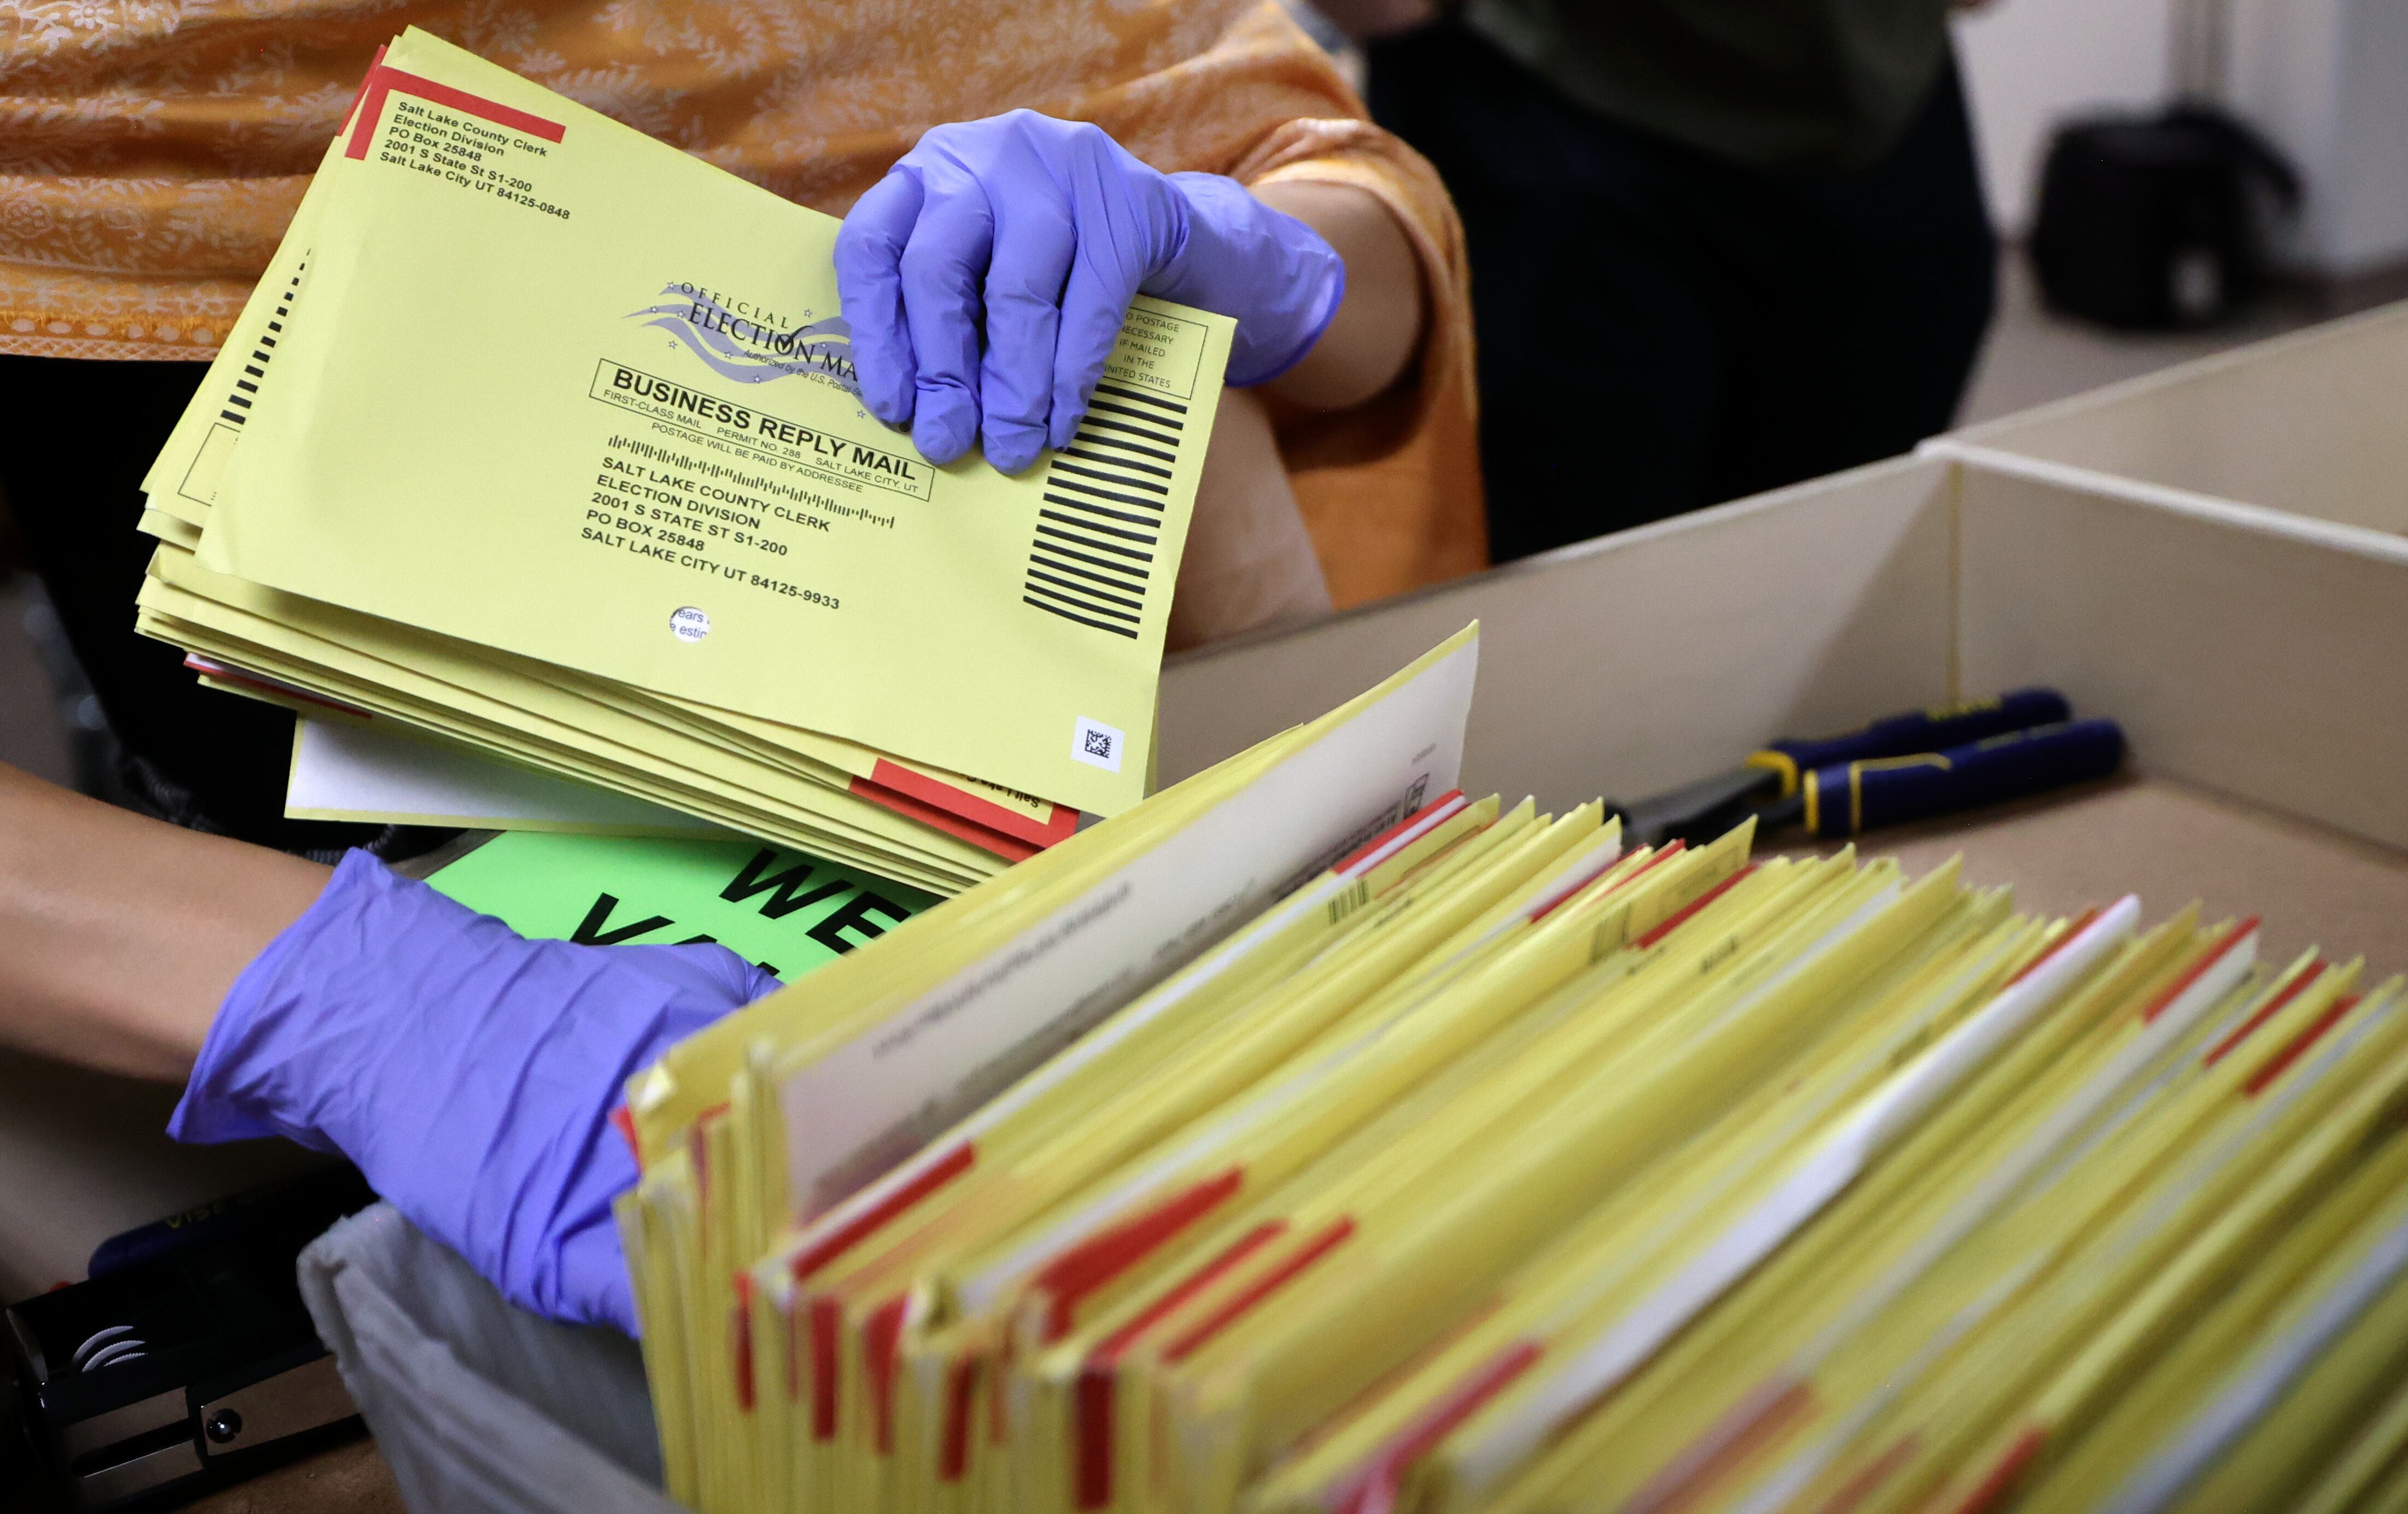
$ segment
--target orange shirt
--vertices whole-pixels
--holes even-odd
[[[1326,56],[1267,0],[933,0],[898,27],[894,0],[21,0],[0,23],[0,353],[108,359],[208,357],[273,252],[377,45],[413,23],[785,196],[838,215],[930,126],[1024,107],[1096,123],[1156,168],[1357,184],[1388,205],[1421,255],[1431,319],[1417,373],[1389,395],[1346,412],[1278,415],[1282,449],[1337,602],[1343,606],[1452,577],[1485,564],[1475,442],[1468,280],[1460,225],[1427,164],[1372,124]]]

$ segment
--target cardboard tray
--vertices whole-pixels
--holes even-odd
[[[2272,949],[2318,941],[2385,972],[2408,963],[2408,793],[2396,778],[2408,733],[2408,431],[2387,414],[2408,387],[2408,310],[2325,327],[1944,439],[1923,453],[1587,543],[1283,635],[1242,641],[1176,659],[1163,678],[1161,773],[1171,782],[1356,694],[1473,618],[1483,622],[1483,668],[1463,786],[1563,807],[1599,795],[1629,800],[1728,765],[1773,736],[1840,729],[1883,714],[2040,682],[2127,726],[2136,776],[2078,795],[1871,840],[1920,870],[1962,846],[1972,880],[2016,884],[2026,907],[2057,912],[2135,888],[2154,919],[2200,896],[2217,913],[2264,913]],[[389,1215],[332,1232],[311,1253],[318,1318],[415,1507],[546,1510],[573,1514],[662,1506],[641,1488],[651,1449],[623,1443],[644,1420],[633,1357],[515,1315],[464,1268],[436,1266],[426,1243]],[[532,1448],[515,1470],[462,1449],[498,1439]]]
[[[1928,448],[2000,469],[2079,483],[2092,489],[2168,503],[2246,506],[2352,529],[2324,539],[2365,543],[2408,531],[2408,428],[2401,403],[2408,395],[2408,302],[2402,302],[1967,428]]]
[[[1732,764],[1770,738],[1842,729],[1886,713],[2042,683],[2124,724],[2151,800],[2091,817],[2117,830],[2132,867],[2183,894],[2143,900],[2160,914],[2199,891],[2268,914],[2280,940],[2333,919],[2385,961],[2408,968],[2408,933],[2379,927],[2401,912],[2350,903],[2386,893],[2408,859],[2408,786],[2396,780],[2408,728],[2408,426],[2396,412],[2408,388],[2408,304],[2222,355],[1942,439],[1895,460],[1572,547],[1296,632],[1213,647],[1174,661],[1163,681],[1163,777],[1175,779],[1330,706],[1475,616],[1483,622],[1483,666],[1463,786],[1564,807],[1595,795],[1631,800]],[[2048,848],[2024,847],[2014,868],[2047,895]],[[2050,845],[2074,857],[2089,822],[2069,819]],[[2223,853],[2189,844],[2199,826],[2230,837]],[[1974,878],[1986,869],[1976,819],[1967,859]],[[2168,872],[2151,859],[2175,853],[2196,864]]]

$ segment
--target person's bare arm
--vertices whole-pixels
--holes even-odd
[[[1201,479],[1168,626],[1168,647],[1175,651],[1249,630],[1326,615],[1330,598],[1259,394],[1310,410],[1338,411],[1372,399],[1399,380],[1419,348],[1425,318],[1420,265],[1401,228],[1376,196],[1348,185],[1275,182],[1254,191],[1266,203],[1312,225],[1345,260],[1348,281],[1340,310],[1312,352],[1288,373],[1259,390],[1225,390]]]
[[[1338,314],[1312,350],[1291,370],[1264,388],[1284,401],[1317,411],[1347,409],[1379,396],[1399,378],[1420,347],[1426,316],[1420,261],[1390,210],[1374,195],[1352,185],[1282,181],[1258,186],[1254,193],[1263,202],[1311,225],[1342,257],[1346,271],[1346,288]]]
[[[1167,632],[1166,650],[1179,651],[1249,630],[1316,618],[1332,608],[1328,589],[1276,444],[1268,414],[1253,391],[1225,388],[1219,405],[1179,571]]]
[[[321,892],[330,870],[271,850],[185,830],[102,804],[0,764],[0,1045],[96,1069],[177,1083],[187,1077],[210,1022],[237,974]]]

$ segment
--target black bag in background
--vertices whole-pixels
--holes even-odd
[[[2161,329],[2214,324],[2263,288],[2269,280],[2268,234],[2275,218],[2297,210],[2300,181],[2282,156],[2258,134],[2214,107],[2185,104],[2155,118],[2102,118],[2071,123],[2057,131],[2045,161],[2029,254],[2047,303],[2065,312],[2128,329]]]

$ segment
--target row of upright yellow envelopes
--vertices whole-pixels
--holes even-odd
[[[2408,1501],[2408,995],[2349,963],[2259,960],[2257,922],[2143,921],[2131,897],[2065,921],[2018,916],[2008,894],[1853,854],[1753,858],[1745,829],[1705,846],[1628,850],[1597,804],[1559,815],[1455,791],[1476,640],[1469,630],[1361,699],[1175,787],[684,1044],[628,1089],[643,1181],[621,1204],[670,1492],[699,1510],[1249,1514],[1583,1510],[2376,1509]]]
[[[209,681],[319,715],[397,726],[508,761],[614,789],[943,894],[980,881],[1143,797],[1152,771],[1154,704],[1168,608],[1233,324],[1224,318],[1140,298],[1078,439],[1013,477],[974,456],[937,469],[862,408],[833,269],[838,223],[413,28],[380,53],[255,293],[147,479],[143,527],[160,541],[140,600],[139,628],[184,648]]]

